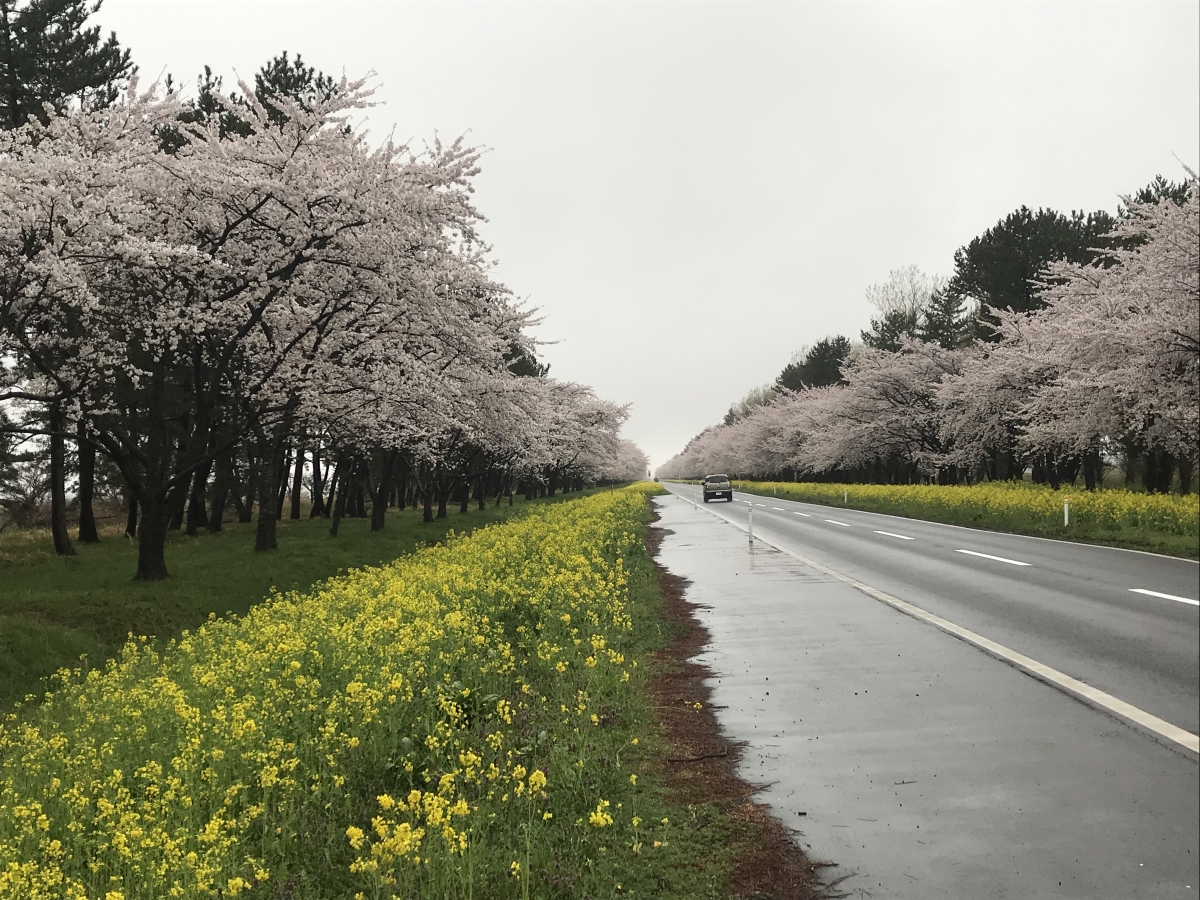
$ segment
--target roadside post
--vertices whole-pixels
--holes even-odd
[[[1069,502],[1069,497],[1064,496],[1063,515],[1064,527],[1068,527],[1070,523]]]
[[[748,502],[748,543],[752,548],[754,540],[753,519],[753,504]]]

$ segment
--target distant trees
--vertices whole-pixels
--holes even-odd
[[[822,339],[796,356],[783,370],[774,382],[778,390],[795,391],[844,383],[842,368],[850,355],[851,347],[850,340],[840,334]]]
[[[1200,208],[1195,174],[1180,186],[1160,178],[1124,202],[1119,218],[1018,211],[956,254],[956,276],[944,285],[912,268],[898,271],[868,295],[879,314],[839,368],[840,377],[821,386],[798,377],[812,351],[786,368],[777,385],[787,391],[722,427],[708,429],[659,470],[667,478],[723,471],[753,476],[784,475],[855,481],[957,481],[1019,477],[1031,468],[1034,480],[1057,487],[1081,477],[1089,490],[1099,483],[1106,460],[1122,459],[1130,480],[1136,468],[1147,491],[1168,491],[1177,473],[1181,490],[1190,491],[1200,447]],[[985,326],[978,334],[969,303],[979,302]]]

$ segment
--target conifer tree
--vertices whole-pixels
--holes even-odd
[[[87,21],[101,6],[100,0],[91,4],[82,0],[28,0],[22,5],[9,0],[0,0],[0,127],[11,129],[23,125],[31,114],[46,122],[45,103],[61,111],[73,106],[95,109],[111,105],[134,70],[129,49],[121,49],[114,32],[103,40],[99,25],[88,25]]]

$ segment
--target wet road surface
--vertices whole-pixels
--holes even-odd
[[[929,522],[738,493],[734,503],[713,502],[702,507],[746,526],[747,502],[753,502],[756,531],[780,545],[975,632],[1161,718],[1195,736],[1200,730],[1200,567],[1195,562],[1142,553],[943,525]],[[669,490],[700,502],[697,486],[669,484]]]
[[[698,506],[677,496],[656,499],[667,535],[659,561],[692,583],[687,592],[714,638],[704,660],[713,668],[718,717],[731,737],[750,742],[743,757],[746,777],[768,785],[762,796],[784,823],[799,830],[814,859],[832,860],[850,896],[920,898],[1131,897],[1197,897],[1200,824],[1197,756],[1177,743],[1107,714],[920,620],[904,614],[834,576],[760,542],[751,551],[744,530],[745,504]],[[1038,595],[1066,605],[1073,572],[1048,568],[1063,545],[1050,542],[1036,554],[1023,544],[998,543],[985,532],[923,530],[927,524],[891,519],[892,528],[865,529],[866,515],[812,506],[810,516],[839,520],[823,533],[789,538],[801,554],[832,570],[844,562],[853,576],[957,622],[972,610],[977,619],[964,623],[993,639],[1018,642],[1042,623],[1099,608],[1108,615],[1099,633],[1069,646],[1082,660],[1088,639],[1107,645],[1106,631],[1135,618],[1140,606],[1124,607],[1109,595],[1075,597],[1076,606],[1037,618]],[[868,567],[865,539],[836,554],[852,529],[887,531],[936,544],[906,566],[880,552],[904,577],[888,582],[886,572]],[[1197,653],[1195,606],[1165,599],[1163,609],[1184,610],[1192,619],[1150,608],[1147,640],[1155,640],[1160,617],[1191,641],[1191,665]],[[984,564],[1040,571],[1028,584],[973,568],[956,575],[952,567]],[[1105,663],[1117,690],[1161,677],[1151,665],[1123,681],[1115,654]],[[755,507],[756,531],[788,547],[787,530]],[[1144,565],[1123,568],[1118,577],[1161,577],[1153,557],[1125,554]],[[973,600],[956,606],[943,597],[955,577],[967,585]],[[941,588],[921,593],[921,565],[940,566]],[[778,520],[811,507],[752,497],[774,507]],[[1156,707],[1184,724],[1186,709],[1179,696]],[[1000,611],[988,611],[988,597],[1008,598]],[[1003,624],[1010,609],[1027,611],[1016,623]],[[1197,683],[1192,679],[1190,713],[1196,716]],[[1163,594],[1189,587],[1170,582]],[[1044,650],[1062,640],[1042,637]]]

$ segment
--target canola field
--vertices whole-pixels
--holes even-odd
[[[62,673],[43,703],[18,708],[0,727],[0,897],[6,900],[344,896],[358,898],[575,896],[585,875],[614,891],[647,859],[667,850],[670,828],[625,761],[639,754],[625,703],[639,672],[626,558],[639,552],[648,485],[544,508],[522,519],[429,547],[384,567],[356,570],[301,594],[276,595],[239,619],[214,619],[158,652],[146,641],[132,641],[103,668]]]
[[[1109,489],[1089,492],[1069,486],[1056,491],[1047,486],[1021,482],[994,482],[967,486],[839,484],[734,481],[737,490],[835,506],[845,506],[938,521],[1067,538],[1125,539],[1130,543],[1181,551],[1194,557],[1200,537],[1200,495],[1181,495],[1140,493]],[[1063,524],[1064,497],[1069,499],[1070,525]]]

